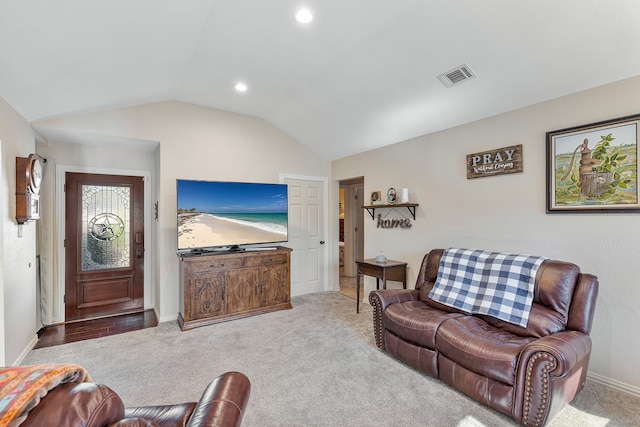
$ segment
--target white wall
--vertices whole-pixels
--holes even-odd
[[[263,182],[279,182],[279,173],[330,178],[330,162],[297,142],[262,120],[238,114],[216,110],[178,102],[164,102],[135,107],[40,122],[36,124],[49,132],[104,135],[153,141],[160,141],[156,170],[158,179],[154,183],[158,191],[153,199],[159,201],[159,220],[157,224],[156,249],[156,310],[160,313],[160,321],[176,319],[178,310],[178,259],[176,255],[176,178],[191,179]]]
[[[637,356],[640,352],[640,287],[638,283],[640,279],[640,213],[612,214],[546,214],[545,183],[545,132],[640,113],[640,76],[407,141],[332,162],[332,180],[365,176],[365,195],[375,190],[408,187],[412,201],[420,204],[411,229],[379,229],[369,217],[365,225],[365,257],[373,257],[381,250],[391,259],[409,261],[409,283],[413,285],[423,255],[431,249],[454,246],[534,254],[577,263],[583,271],[597,275],[600,281],[600,290],[592,334],[594,344],[590,367],[590,376],[640,394],[640,372],[637,368]],[[466,180],[466,155],[517,144],[523,144],[524,173]],[[373,279],[367,278],[367,290],[374,286]]]
[[[15,161],[16,157],[25,157],[34,152],[36,135],[28,123],[10,106],[0,97],[0,127],[2,182],[0,211],[2,215],[0,235],[2,236],[2,273],[0,279],[0,365],[4,366],[17,363],[36,342],[36,334],[36,226],[33,221],[22,226],[22,237],[18,237],[18,226],[15,219],[15,210],[16,174]]]

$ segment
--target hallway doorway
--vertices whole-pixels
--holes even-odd
[[[343,180],[339,182],[339,205],[340,209],[339,218],[340,223],[339,228],[339,281],[341,293],[354,299],[356,298],[356,267],[355,260],[364,258],[364,209],[362,208],[365,199],[364,194],[364,176],[347,180]]]

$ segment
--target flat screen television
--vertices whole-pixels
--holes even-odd
[[[188,180],[177,179],[177,245],[179,253],[191,252],[196,253],[217,250],[241,250],[243,246],[286,242],[288,238],[288,186],[283,184]]]

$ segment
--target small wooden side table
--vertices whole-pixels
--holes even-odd
[[[376,288],[380,290],[380,278],[383,282],[383,289],[386,289],[386,284],[387,280],[403,282],[403,288],[406,289],[406,273],[407,263],[398,261],[388,260],[384,263],[378,263],[374,258],[372,259],[356,260],[357,268],[356,290],[357,308],[357,313],[359,313],[360,277],[362,274],[376,278]]]

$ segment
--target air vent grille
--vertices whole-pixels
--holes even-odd
[[[471,70],[469,66],[464,64],[437,76],[438,80],[446,87],[451,87],[455,85],[459,84],[463,82],[476,77],[475,73]]]

